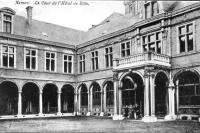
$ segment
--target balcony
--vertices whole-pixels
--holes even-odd
[[[170,61],[170,57],[166,55],[153,53],[154,52],[146,52],[148,53],[143,53],[131,56],[125,57],[126,58],[115,59],[114,65],[113,69],[125,69],[141,67],[146,66],[158,66],[167,67],[171,67]]]

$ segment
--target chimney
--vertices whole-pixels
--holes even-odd
[[[27,20],[28,24],[31,24],[32,18],[32,11],[33,7],[29,6],[27,8],[26,6],[27,16]]]

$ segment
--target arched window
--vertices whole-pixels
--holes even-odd
[[[88,96],[87,89],[85,85],[82,85],[81,88],[81,106],[88,106]]]
[[[96,83],[94,83],[92,87],[94,88],[92,88],[93,92],[93,105],[96,106],[100,106],[101,104],[101,91],[100,86]]]
[[[179,83],[178,82],[179,92],[179,104],[180,106],[195,105],[200,105],[200,88],[199,79],[198,75],[193,72],[187,71],[189,72],[184,72],[178,77]]]
[[[106,104],[107,106],[111,106],[115,103],[113,103],[114,99],[114,95],[113,84],[112,82],[108,82],[106,85]]]

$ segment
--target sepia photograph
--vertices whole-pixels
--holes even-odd
[[[113,132],[122,133],[200,133],[200,1],[131,0],[0,0],[0,133],[8,132],[15,133],[27,132],[84,133],[109,133]]]

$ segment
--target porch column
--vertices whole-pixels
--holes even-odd
[[[61,115],[61,91],[58,90],[57,95],[57,107],[58,105],[57,115]]]
[[[42,96],[43,92],[44,91],[40,90],[39,95],[39,116],[42,116],[43,114],[43,107]]]
[[[78,103],[77,107],[78,107],[77,111],[80,115],[81,113],[81,93],[79,91],[79,94],[77,96],[77,105]]]
[[[155,94],[154,79],[154,67],[146,67],[145,70],[144,78],[145,82],[144,97],[144,116],[142,120],[145,122],[156,122],[157,120],[157,118],[155,116],[155,96],[154,92]]]
[[[22,95],[21,97],[22,91],[18,91],[18,117],[22,117]]]
[[[101,111],[100,116],[104,116],[104,93],[102,88],[101,95]]]
[[[175,88],[174,84],[172,80],[171,79],[169,84],[168,91],[169,96],[168,94],[169,110],[168,115],[165,116],[165,119],[168,120],[172,120],[176,119],[175,110]]]
[[[103,99],[103,103],[104,107],[103,105],[104,111],[104,113],[107,113],[107,109],[106,102],[107,98],[106,100],[106,90],[104,89],[105,90],[104,93]]]
[[[119,94],[118,98],[119,106],[118,104],[119,115],[122,115],[122,91],[120,90],[118,90],[118,96]]]
[[[115,71],[113,76],[114,82],[114,115],[118,115],[118,110],[117,112],[118,108],[118,103],[117,105],[118,99],[118,90],[119,84],[118,77],[118,73],[116,72]]]
[[[92,111],[93,105],[93,91],[92,93],[93,88],[91,88],[90,95],[90,108],[91,116],[93,111],[93,109]]]
[[[77,93],[74,93],[74,115],[77,115]]]
[[[151,96],[150,101],[151,99],[150,103],[151,101],[151,116],[155,116],[155,80],[154,82],[155,78],[155,74],[153,73],[151,73],[150,76],[150,95],[151,93],[150,98]]]
[[[91,115],[90,104],[90,95],[89,90],[87,91],[88,95],[88,109],[87,116],[90,116]]]

